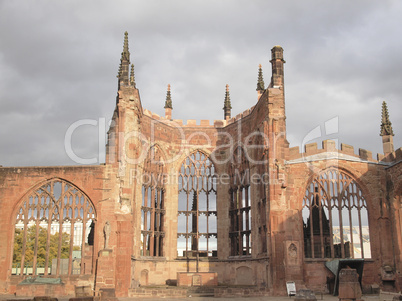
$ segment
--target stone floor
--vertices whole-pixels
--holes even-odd
[[[151,301],[161,301],[186,300],[197,301],[208,300],[231,301],[234,299],[245,299],[249,301],[294,301],[294,297],[276,296],[278,297],[273,296],[271,297],[261,297],[227,298],[199,297],[189,297],[180,299],[158,298],[147,298],[142,300]],[[379,295],[366,295],[362,297],[363,300],[368,301],[391,301],[395,294],[382,293]],[[13,300],[17,301],[20,299],[27,299],[30,297],[16,297],[13,295],[8,295],[0,294],[0,301],[7,300]],[[323,300],[326,301],[338,301],[338,297],[330,295],[317,295],[317,301]],[[125,301],[138,300],[142,298],[117,298],[121,301]],[[70,297],[61,297],[57,299],[60,301],[68,301]]]

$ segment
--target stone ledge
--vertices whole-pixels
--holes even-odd
[[[128,297],[135,298],[156,298],[154,297],[163,298],[169,297],[172,298],[186,298],[187,296],[187,289],[183,288],[156,288],[148,287],[150,288],[143,287],[145,288],[140,288],[130,289],[128,293]]]
[[[265,288],[251,287],[229,287],[225,288],[215,288],[214,291],[214,297],[261,297],[270,296],[272,295],[269,289]]]

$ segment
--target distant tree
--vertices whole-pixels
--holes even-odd
[[[25,265],[33,265],[35,243],[36,231],[36,226],[34,225],[27,229],[26,245],[25,258]],[[46,258],[47,236],[47,229],[39,226],[38,241],[37,264],[40,266],[44,266]],[[23,237],[24,233],[23,230],[15,228],[13,263],[20,263],[21,259],[23,243]],[[55,233],[50,235],[49,255],[49,264],[51,264],[53,259],[57,258],[59,241],[59,233]],[[61,244],[61,259],[69,258],[70,248],[70,235],[66,233],[62,233]],[[73,250],[80,250],[80,247],[74,245]]]

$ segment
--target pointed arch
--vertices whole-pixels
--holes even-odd
[[[14,220],[15,224],[14,243],[12,266],[12,274],[27,275],[44,275],[77,274],[92,273],[92,260],[85,262],[85,249],[88,244],[93,245],[93,232],[96,219],[96,211],[92,202],[84,192],[72,183],[60,178],[52,178],[34,187],[22,198],[15,211]]]
[[[152,144],[148,144],[149,147],[147,153],[147,158],[146,158],[147,160],[151,154],[151,158],[153,158],[154,161],[161,162],[164,164],[162,165],[166,165],[167,160],[168,156],[164,147],[158,142],[156,142]]]
[[[347,172],[335,167],[330,167],[311,178],[306,188],[302,206],[304,244],[305,258],[371,258],[371,254],[368,217],[369,212],[365,196],[361,187],[356,179]]]
[[[242,146],[238,145],[234,150],[232,156],[232,161],[229,167],[230,187],[229,191],[230,197],[230,207],[229,211],[230,223],[230,230],[229,234],[231,245],[231,256],[236,256],[251,255],[251,210],[250,187],[250,165],[248,159]]]
[[[174,164],[172,164],[172,168],[180,171],[180,169],[184,161],[190,156],[198,152],[204,154],[213,164],[215,169],[215,173],[219,173],[219,163],[216,159],[215,157],[215,153],[211,152],[207,149],[205,149],[197,147],[188,147],[190,148],[181,151],[180,154]]]
[[[201,256],[217,256],[217,222],[216,199],[216,184],[215,165],[207,154],[201,150],[195,150],[186,157],[182,162],[179,170],[178,183],[178,238],[177,242],[178,256],[190,257]]]
[[[155,144],[149,148],[143,167],[142,182],[142,195],[141,218],[141,247],[140,254],[143,256],[163,256],[163,249],[165,233],[164,230],[165,206],[166,179],[167,177],[165,163],[165,157],[159,145]]]

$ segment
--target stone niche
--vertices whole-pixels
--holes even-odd
[[[177,286],[184,286],[188,287],[197,286],[217,286],[218,284],[218,277],[217,273],[213,272],[198,272],[190,273],[182,272],[178,272],[177,275]]]

